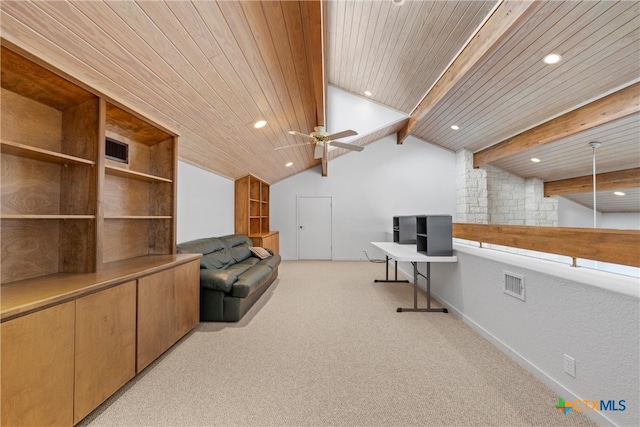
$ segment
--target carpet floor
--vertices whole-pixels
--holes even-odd
[[[488,426],[533,426],[596,425],[586,417],[572,410],[566,415],[554,408],[559,396],[518,365],[451,313],[397,313],[396,308],[413,306],[412,284],[374,283],[374,279],[384,277],[384,265],[362,261],[284,261],[279,268],[279,277],[241,321],[236,323],[201,323],[189,334],[81,422],[81,426]],[[420,294],[420,306],[426,299]]]

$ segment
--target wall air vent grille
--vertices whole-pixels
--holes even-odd
[[[525,287],[524,276],[505,271],[503,271],[503,287],[504,293],[524,301],[525,299]]]
[[[128,145],[124,143],[114,140],[110,138],[106,138],[105,147],[105,158],[124,163],[128,163]]]

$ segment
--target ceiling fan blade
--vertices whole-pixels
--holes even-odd
[[[361,152],[364,148],[364,147],[352,144],[338,142],[336,141],[330,141],[329,144],[336,147],[343,148],[349,150]]]
[[[289,134],[294,135],[300,136],[309,139],[314,139],[311,136],[300,132],[289,130],[291,131],[288,131]]]
[[[301,146],[306,145],[313,144],[313,142],[308,142],[306,143],[294,144],[283,146],[277,147],[273,150],[279,150],[292,147]]]
[[[340,132],[326,136],[326,139],[332,140],[336,139],[345,138],[343,137],[358,135],[357,131],[351,130],[346,130],[341,132]]]
[[[324,150],[323,145],[316,145],[314,152],[314,159],[318,159],[323,157]]]

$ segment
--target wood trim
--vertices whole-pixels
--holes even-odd
[[[555,254],[572,257],[612,263],[636,267],[640,267],[640,253],[637,249],[640,245],[640,230],[589,229],[585,228],[548,227],[453,223],[453,237],[463,239]]]
[[[323,16],[326,10],[324,1],[320,0],[307,3],[309,17],[311,62],[312,69],[313,87],[315,96],[316,112],[316,124],[325,126],[325,103],[327,86],[326,83],[326,73],[324,61],[326,57],[326,20]]]
[[[419,123],[467,74],[482,58],[496,49],[501,39],[506,36],[510,29],[520,21],[527,18],[529,10],[533,10],[535,2],[521,1],[505,1],[496,8],[491,16],[468,43],[455,60],[421,101],[412,113],[406,125],[398,132],[397,143],[401,144]]]
[[[640,187],[640,168],[635,168],[605,173],[596,174],[596,183],[597,191],[612,190],[626,188],[631,188]],[[593,191],[593,175],[587,175],[568,179],[544,182],[544,197],[549,197],[555,195],[581,193]]]
[[[546,144],[560,139],[610,122],[640,112],[640,83],[636,83],[621,90],[592,102],[533,128],[478,152],[474,154],[474,167],[478,168],[480,166],[538,146]]]

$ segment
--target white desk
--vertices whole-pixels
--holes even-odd
[[[400,244],[389,242],[371,242],[371,244],[381,250],[386,255],[386,262],[385,264],[387,271],[385,280],[375,280],[375,282],[408,282],[407,280],[397,280],[397,262],[411,262],[414,270],[414,308],[398,308],[396,312],[448,312],[447,308],[437,309],[431,308],[430,285],[430,264],[433,262],[457,262],[457,256],[427,256],[417,252],[416,245]],[[417,284],[419,276],[425,277],[427,284],[427,308],[418,308],[417,303]],[[395,262],[395,280],[389,280],[388,275],[388,260],[392,258]],[[426,263],[427,268],[426,275],[422,275],[418,270],[418,263]]]

